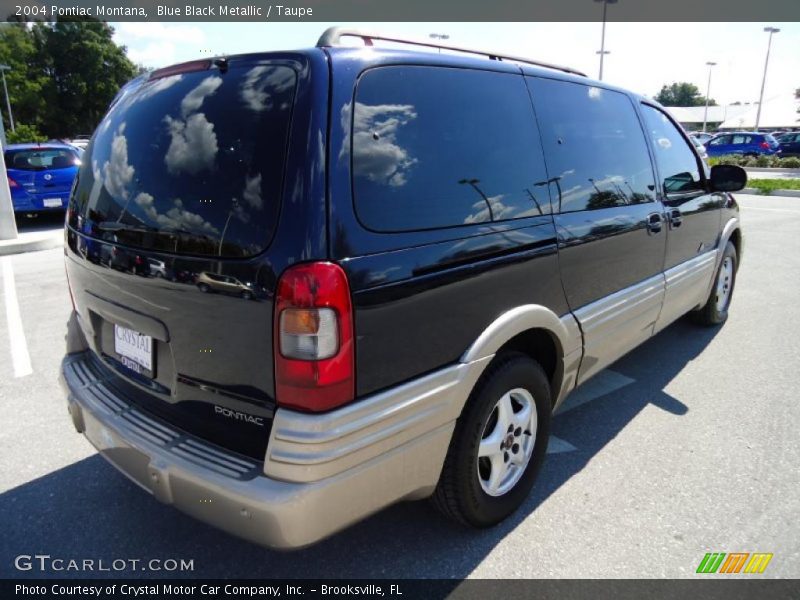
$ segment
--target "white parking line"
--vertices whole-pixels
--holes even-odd
[[[598,373],[584,384],[573,391],[559,408],[556,414],[561,414],[588,402],[599,398],[628,385],[636,381],[632,379],[614,371],[606,369]]]
[[[32,373],[32,369],[17,298],[11,257],[5,255],[2,259],[3,267],[3,285],[11,353],[14,373],[14,377],[22,377]]]
[[[614,371],[606,369],[600,372],[573,392],[569,396],[554,415],[559,415],[576,408],[586,403],[605,396],[635,382],[635,380]],[[575,446],[563,439],[551,435],[548,443],[547,454],[554,454],[570,452],[578,450]]]
[[[577,450],[577,448],[565,440],[551,435],[548,441],[548,445],[546,453],[551,454],[570,452]]]

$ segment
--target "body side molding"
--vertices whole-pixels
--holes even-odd
[[[662,306],[665,290],[665,278],[663,272],[592,302],[574,311],[575,316],[581,327],[584,337],[584,355],[581,363],[578,384],[582,383],[650,337]]]
[[[714,275],[720,252],[715,249],[675,266],[665,272],[666,282],[666,288],[663,304],[654,330],[655,334],[662,330],[687,312],[702,306],[707,301],[709,286],[713,284]]]

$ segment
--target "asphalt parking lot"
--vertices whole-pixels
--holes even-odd
[[[0,258],[3,286],[0,310],[0,452],[3,458],[0,483],[0,577],[82,575],[68,572],[18,572],[13,559],[20,554],[46,554],[67,559],[192,559],[191,577],[445,577],[564,577],[692,577],[705,552],[769,552],[775,555],[762,577],[800,577],[800,443],[800,198],[742,196],[745,251],[728,323],[719,329],[703,329],[681,320],[615,364],[577,393],[554,421],[550,454],[531,497],[515,517],[493,529],[473,532],[444,520],[425,501],[395,506],[309,549],[279,554],[236,539],[159,504],[106,464],[72,427],[57,379],[66,322],[70,309],[61,249]],[[163,576],[163,572],[123,572],[131,576]]]

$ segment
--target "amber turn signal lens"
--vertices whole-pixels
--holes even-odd
[[[286,334],[295,335],[312,335],[318,333],[320,318],[318,309],[286,309],[282,312],[281,319],[281,331]]]

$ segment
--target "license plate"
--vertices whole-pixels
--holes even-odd
[[[116,354],[120,357],[120,362],[128,368],[138,373],[152,377],[153,371],[153,345],[151,336],[145,335],[128,328],[114,324],[114,345]]]
[[[44,207],[61,207],[63,203],[62,198],[44,198],[43,203]]]

